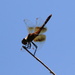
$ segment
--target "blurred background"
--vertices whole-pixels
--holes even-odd
[[[41,17],[44,21],[50,14],[52,14],[52,18],[50,20],[47,24],[48,31],[46,33],[47,38],[46,41],[41,49],[37,51],[36,56],[45,63],[48,67],[52,69],[56,75],[74,75],[75,73],[75,1],[73,0],[61,0],[63,1],[58,0],[54,1],[56,0],[1,0],[0,3],[0,75],[41,75],[50,75],[49,71],[37,61],[29,54],[25,51],[23,52],[20,50],[22,46],[21,41],[28,33],[27,32],[26,27],[23,20],[26,19],[28,19],[35,24],[35,20],[37,17]]]

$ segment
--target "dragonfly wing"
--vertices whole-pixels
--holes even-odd
[[[47,29],[46,25],[41,31],[40,34],[32,41],[37,45],[38,49],[37,47],[38,50],[42,47],[46,40],[46,35],[44,34],[47,30]],[[36,22],[35,33],[37,31],[41,28],[44,23],[44,21],[40,18],[36,18]]]
[[[34,40],[34,42],[42,42],[46,40],[46,35],[42,34],[38,35]]]
[[[41,34],[37,36],[33,41],[37,46],[37,50],[40,50],[44,44],[46,40],[46,36],[43,34]],[[34,48],[33,47],[33,49],[34,49]]]
[[[41,28],[44,23],[44,21],[40,18],[36,18],[36,24],[35,31],[37,31]],[[41,30],[40,34],[41,34],[47,31],[47,27],[46,26]]]
[[[26,19],[24,19],[24,22],[27,28],[28,32],[29,33],[33,33],[34,32],[35,26],[30,20]]]
[[[40,18],[36,18],[36,25],[40,27],[43,25],[44,21]]]

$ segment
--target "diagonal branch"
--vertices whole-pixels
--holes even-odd
[[[35,56],[24,46],[21,46],[30,54],[38,61],[47,69],[49,70],[51,74],[55,75],[55,73],[47,66],[39,59]]]

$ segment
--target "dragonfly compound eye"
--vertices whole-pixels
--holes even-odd
[[[27,44],[27,40],[24,38],[23,37],[22,44],[26,45]]]

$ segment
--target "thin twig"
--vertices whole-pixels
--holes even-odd
[[[47,69],[49,70],[51,74],[55,75],[55,73],[47,66],[39,59],[30,52],[26,47],[22,46],[26,51],[30,54],[37,60]]]

